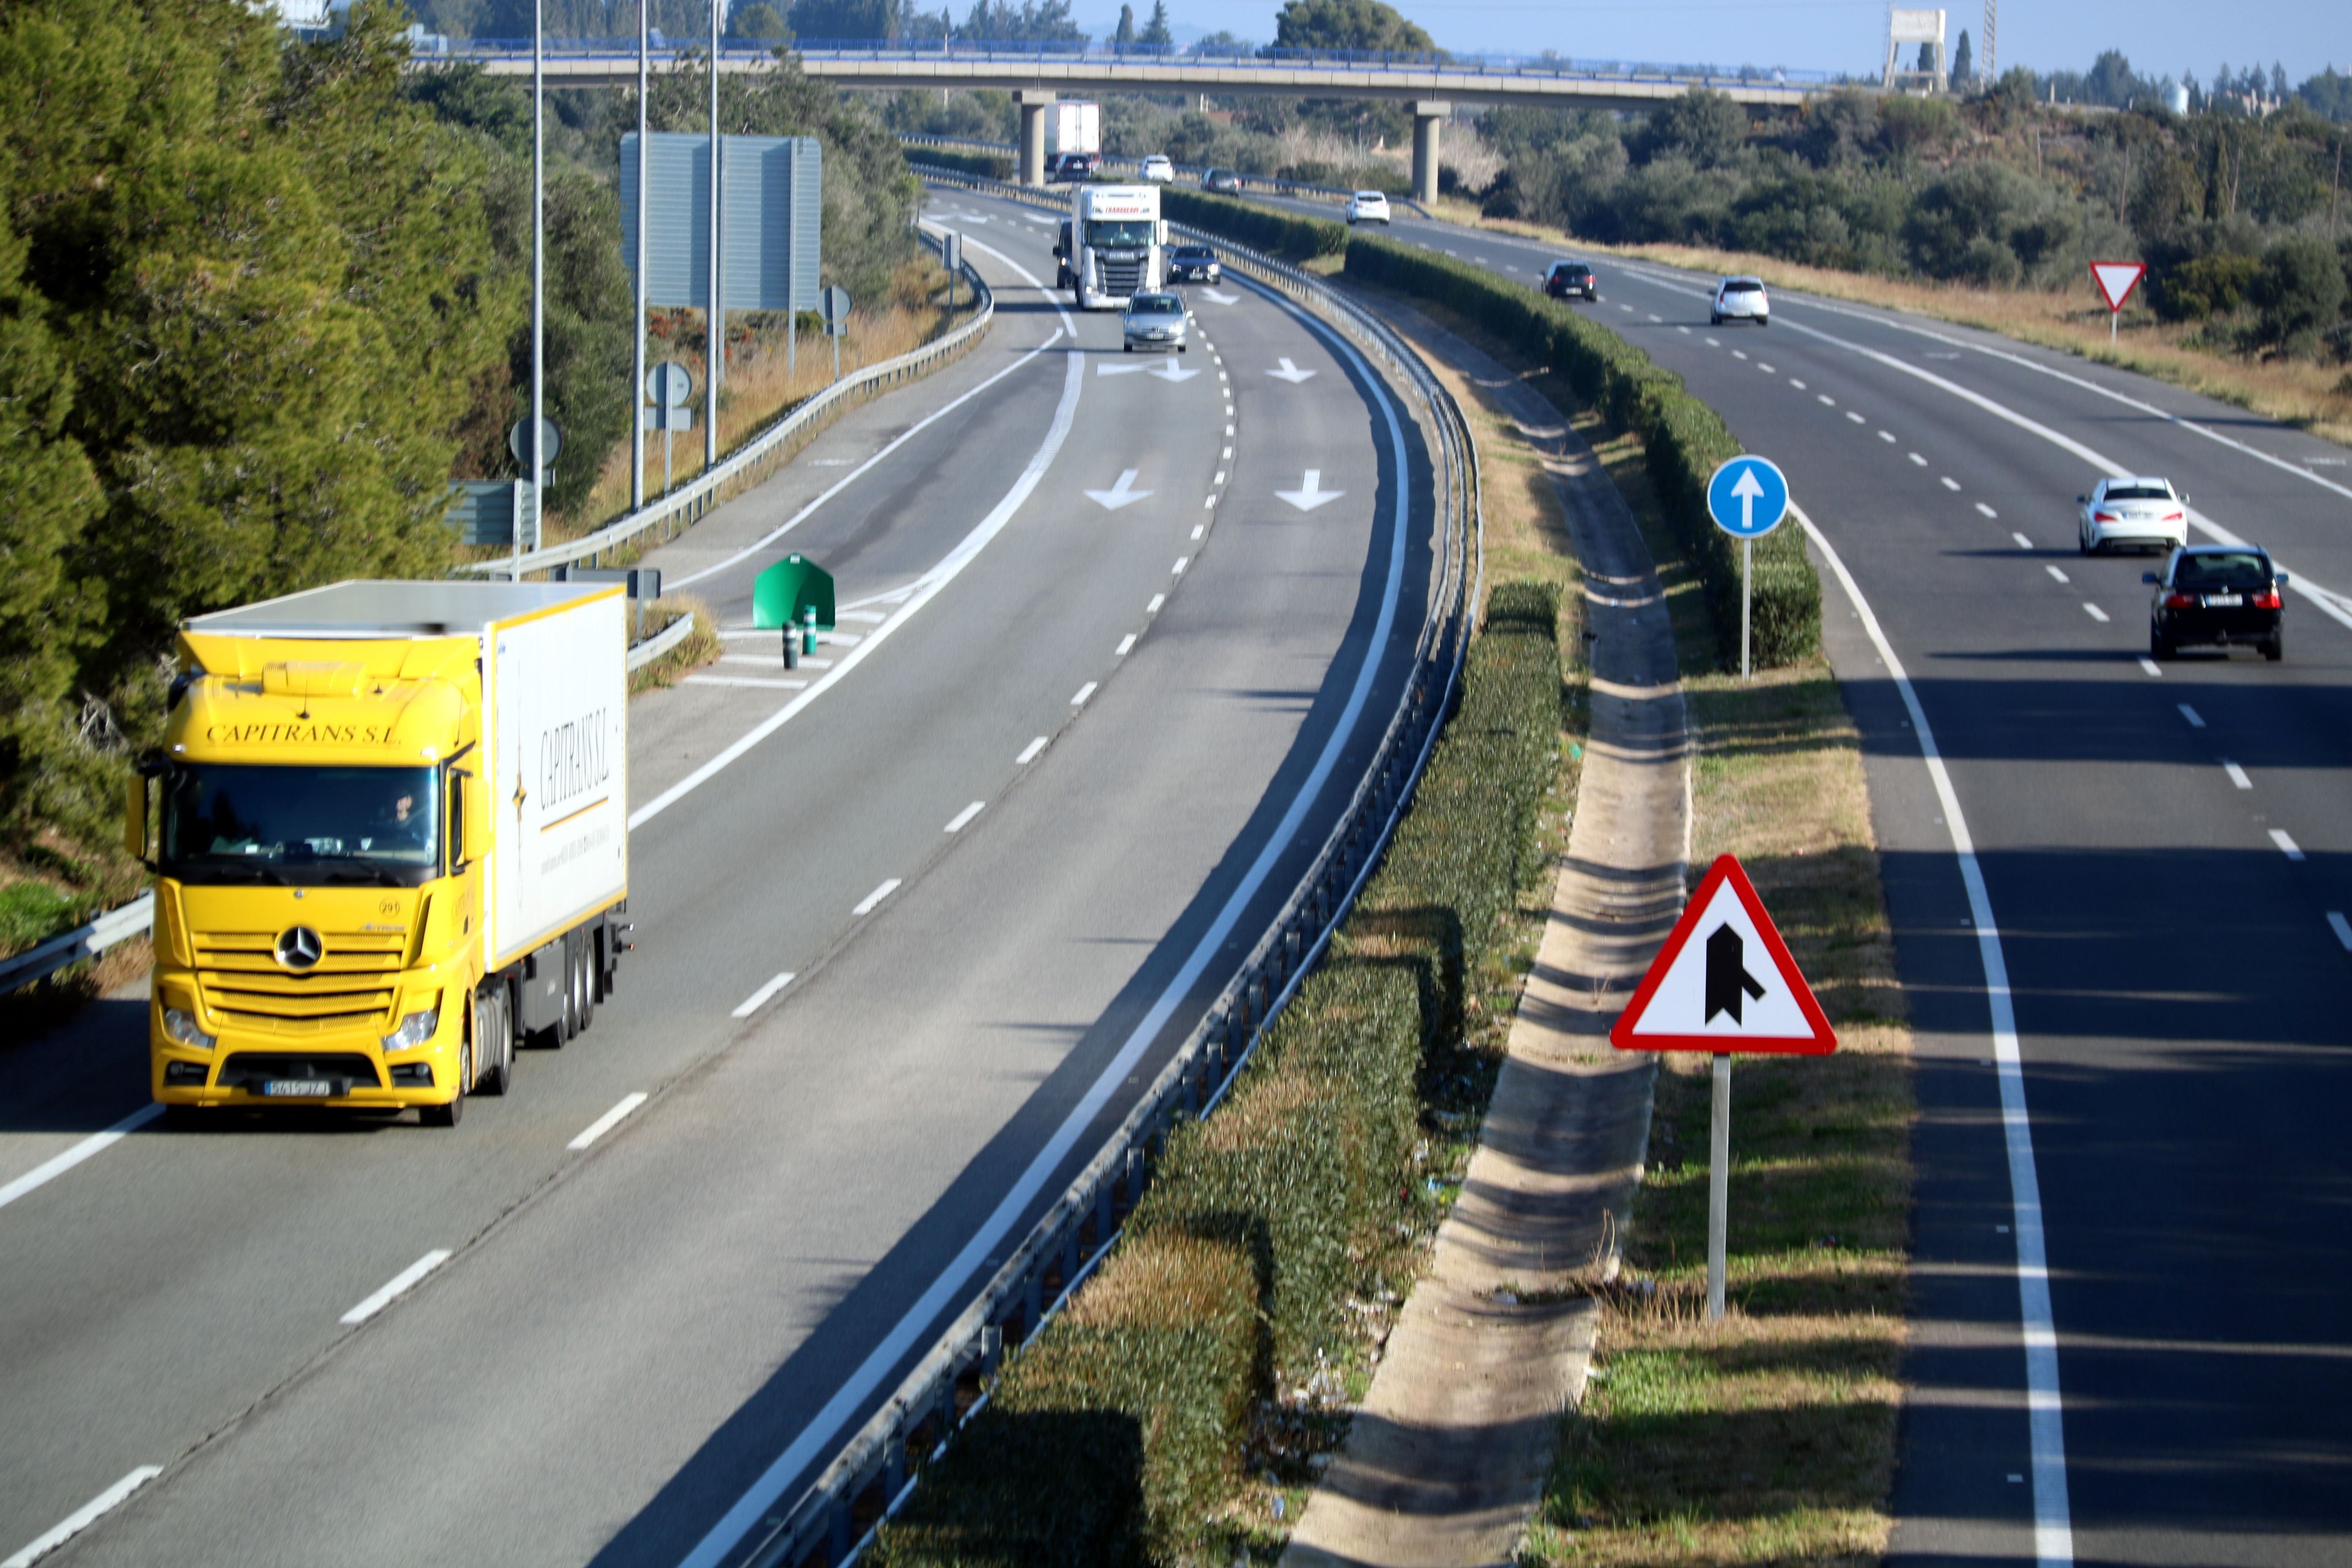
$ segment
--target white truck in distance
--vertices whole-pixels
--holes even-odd
[[[1160,218],[1160,189],[1155,184],[1127,185],[1081,184],[1074,188],[1072,218],[1063,225],[1055,253],[1059,265],[1057,286],[1070,289],[1080,310],[1123,309],[1136,293],[1160,290],[1167,281],[1167,229]]]
[[[1052,152],[1057,155],[1073,153],[1099,153],[1101,150],[1100,109],[1098,102],[1069,100],[1056,103],[1054,107]]]

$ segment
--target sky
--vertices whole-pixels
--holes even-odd
[[[1538,52],[1549,48],[1574,58],[1771,66],[1875,74],[1885,50],[1886,7],[1882,0],[1391,0],[1444,47],[1465,52]],[[2224,60],[2233,68],[2282,62],[2294,83],[2330,66],[2352,72],[2352,8],[2342,0],[2132,0],[2132,4],[2010,0],[1999,16],[1999,64],[2083,71],[2105,48],[2121,48],[2140,74],[2176,77],[2185,68],[2208,82]],[[1245,38],[1271,40],[1278,0],[1168,0],[1171,20],[1190,30],[1228,29]],[[1077,0],[1073,11],[1089,32],[1107,37],[1118,16],[1117,0]],[[1949,38],[1965,27],[1981,54],[1982,0],[1947,10]],[[1139,22],[1150,13],[1149,0],[1138,0]]]

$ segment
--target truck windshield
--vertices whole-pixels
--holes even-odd
[[[1087,225],[1087,245],[1096,248],[1143,248],[1154,243],[1156,224],[1151,220],[1139,218],[1122,220],[1089,220]]]
[[[175,767],[165,781],[160,846],[166,875],[195,883],[262,881],[302,885],[352,882],[416,885],[433,877],[438,863],[438,771],[429,767],[350,767],[198,764]]]

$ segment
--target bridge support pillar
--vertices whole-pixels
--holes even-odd
[[[1412,106],[1414,120],[1412,166],[1413,198],[1425,205],[1435,202],[1439,192],[1440,126],[1451,114],[1451,103],[1439,100],[1416,100]]]
[[[1025,186],[1040,186],[1045,184],[1045,112],[1058,101],[1058,94],[1053,90],[1022,89],[1015,93],[1020,117],[1017,182]]]

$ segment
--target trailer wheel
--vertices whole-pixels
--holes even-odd
[[[586,1031],[593,1023],[598,990],[596,944],[592,931],[583,929],[579,932],[578,952],[576,1017],[578,1031]]]

